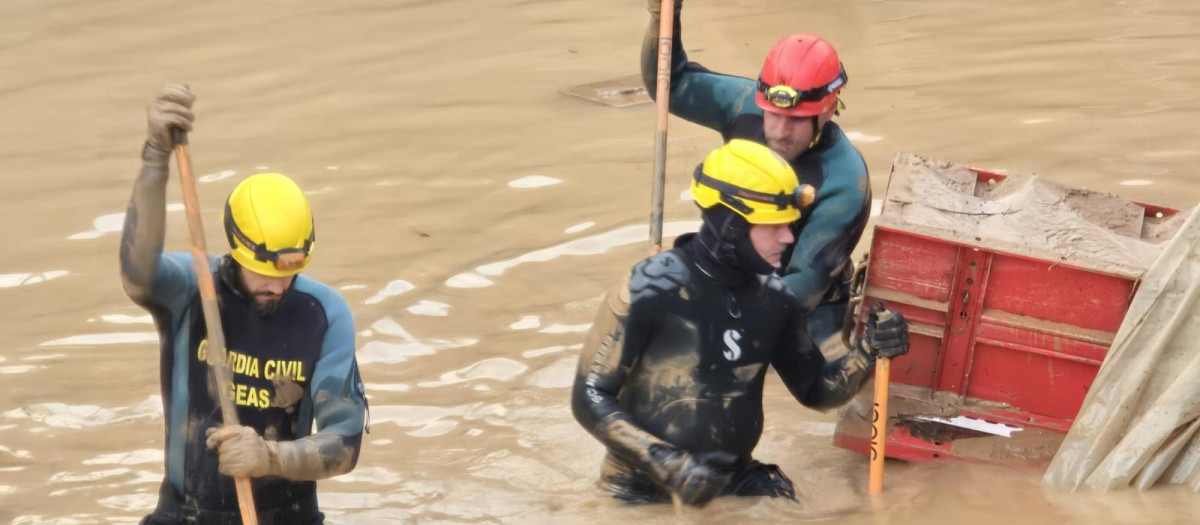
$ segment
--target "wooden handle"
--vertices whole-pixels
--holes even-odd
[[[664,194],[665,190],[665,170],[671,75],[671,67],[673,43],[674,10],[675,0],[661,0],[658,51],[656,97],[655,174],[652,199],[652,211],[650,229],[650,255],[656,254],[661,250],[662,240]]]
[[[890,359],[881,357],[877,361],[875,372],[875,384],[870,451],[869,492],[873,495],[881,494],[883,490],[883,481],[888,412],[888,399],[890,364]]]
[[[174,128],[173,133],[191,245],[194,269],[198,279],[199,292],[208,335],[206,346],[208,370],[218,391],[218,402],[225,425],[238,425],[238,417],[232,397],[232,373],[226,362],[225,345],[213,278],[207,251],[194,175],[191,167],[190,152],[185,131]],[[234,478],[243,525],[259,525],[249,478]]]
[[[258,519],[250,479],[244,477],[240,477],[234,479],[239,506],[241,513],[243,525],[258,525]]]

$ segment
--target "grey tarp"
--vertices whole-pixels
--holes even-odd
[[[1200,492],[1200,329],[1200,304],[1196,303],[1200,285],[1200,207],[1196,208],[1144,277],[1120,329],[1074,423],[1043,479],[1044,484],[1071,489],[1082,487],[1105,490],[1135,486],[1142,490],[1159,482],[1184,484]]]

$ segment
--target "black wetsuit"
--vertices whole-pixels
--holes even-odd
[[[607,488],[626,501],[660,501],[668,496],[652,458],[656,447],[668,446],[694,454],[723,451],[737,457],[733,479],[723,490],[727,494],[795,497],[790,482],[776,467],[751,460],[763,427],[762,390],[768,365],[773,366],[795,398],[813,409],[842,405],[862,387],[872,362],[856,350],[829,364],[809,338],[799,302],[777,275],[755,275],[722,261],[692,234],[679,237],[673,249],[644,260],[634,267],[628,281],[609,294],[586,341],[571,399],[576,420],[610,450],[602,477]]]

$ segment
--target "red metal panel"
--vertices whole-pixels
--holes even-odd
[[[892,360],[889,377],[889,381],[928,388],[935,388],[936,374],[940,352],[941,338],[912,333],[910,337],[910,348],[908,354]]]
[[[1102,362],[1107,354],[1109,347],[1060,335],[1053,335],[1036,331],[1026,328],[1016,328],[995,323],[989,321],[985,312],[977,336],[977,340],[991,340],[1003,343],[1012,343],[1036,348],[1052,352],[1061,356],[1066,359],[1079,358],[1098,363]]]
[[[1007,347],[978,343],[975,347],[969,379],[965,395],[980,399],[999,401],[1033,413],[1053,417],[1071,419],[1077,414],[1087,390],[1098,371],[1098,366],[1075,362]]]
[[[901,300],[884,300],[888,308],[903,313],[910,322],[925,325],[942,334],[946,323],[946,313],[939,310],[949,300],[959,248],[948,244],[877,227],[872,246],[872,258],[880,261],[869,265],[867,279],[868,287],[889,291],[888,297]],[[942,354],[940,337],[915,334],[910,339],[910,352],[893,364],[892,381],[930,388],[936,385],[936,376]],[[880,298],[868,294],[865,304],[871,304]]]
[[[943,458],[951,459],[951,444],[936,444],[911,436],[907,429],[900,427],[891,427],[888,431],[886,450],[886,457],[908,461],[921,462],[935,461]],[[862,438],[841,433],[837,433],[834,437],[834,444],[838,447],[868,454],[870,449],[870,438]]]
[[[948,315],[950,323],[946,332],[942,363],[938,373],[938,390],[948,391],[961,394],[965,392],[966,381],[972,355],[975,324],[982,307],[982,299],[988,286],[988,280],[991,258],[988,252],[967,248],[961,248],[959,264],[955,276],[954,289]]]
[[[942,242],[916,237],[884,228],[876,228],[872,246],[872,260],[868,270],[867,282],[873,285],[910,294],[918,298],[933,301],[945,301],[949,299],[957,252],[957,247]]]
[[[997,254],[991,272],[992,289],[988,294],[985,307],[1058,323],[1064,323],[1088,329],[1114,332],[1119,328],[1132,296],[1134,283],[1127,279],[1055,265],[1051,263]]]

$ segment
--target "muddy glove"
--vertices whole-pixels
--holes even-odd
[[[712,452],[697,454],[691,454],[670,446],[657,444],[650,447],[650,461],[663,486],[680,497],[683,503],[699,507],[703,506],[722,493],[732,478],[737,460],[736,456],[725,452]]]
[[[902,314],[885,309],[881,300],[877,301],[870,309],[867,319],[867,326],[863,336],[859,343],[861,348],[867,352],[873,357],[894,358],[907,353],[909,344],[908,337],[908,325]]]
[[[346,473],[353,469],[357,456],[357,449],[348,447],[341,436],[318,433],[294,441],[276,441],[263,439],[253,428],[242,426],[225,426],[206,430],[206,444],[209,449],[218,449],[219,457],[218,472],[233,477],[258,477],[273,476],[293,480],[319,480]]]
[[[227,476],[256,478],[274,475],[278,475],[278,465],[275,443],[266,441],[252,428],[244,426],[224,426],[217,428],[211,428],[206,431],[206,444],[209,449],[217,449],[219,454],[219,472]]]
[[[164,158],[168,156],[174,146],[171,129],[176,128],[191,132],[194,115],[191,110],[195,97],[186,85],[176,84],[167,84],[147,107],[147,118],[148,124],[146,149],[143,153],[143,158]]]

